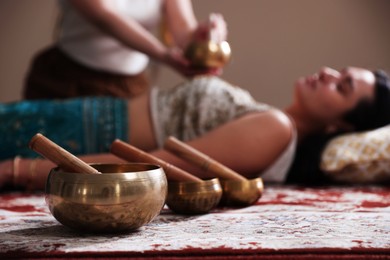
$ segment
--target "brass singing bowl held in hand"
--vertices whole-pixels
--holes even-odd
[[[166,201],[167,206],[175,213],[190,215],[201,214],[209,213],[208,212],[217,206],[222,196],[222,189],[219,180],[216,178],[209,180],[205,180],[202,182],[169,182],[168,187],[168,193]]]
[[[57,167],[51,170],[48,177],[46,185],[46,201],[53,216],[61,223],[70,228],[82,231],[93,232],[122,232],[134,230],[152,221],[160,212],[165,203],[167,192],[167,180],[163,169],[156,165],[151,164],[133,163],[128,163],[124,164],[90,164],[103,174],[91,174],[66,172]]]
[[[258,201],[261,197],[263,193],[264,187],[261,177],[253,179],[245,180],[220,180],[223,192],[222,199],[221,197],[220,205],[227,206],[248,206],[253,204]]]
[[[204,41],[200,42],[194,42],[189,44],[184,53],[184,55],[191,63],[193,67],[200,68],[222,68],[230,60],[231,54],[231,49],[229,44],[225,41],[218,43],[211,41]]]

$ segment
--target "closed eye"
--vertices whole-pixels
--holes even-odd
[[[349,96],[353,91],[354,87],[353,81],[351,77],[347,76],[341,80],[340,81],[337,85],[337,90],[342,94],[345,96]]]

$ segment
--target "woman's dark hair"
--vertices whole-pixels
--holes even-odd
[[[390,123],[390,81],[388,75],[383,71],[379,70],[374,72],[376,80],[375,89],[374,102],[369,102],[364,100],[354,109],[346,114],[344,118],[346,122],[347,122],[354,126],[355,131],[363,131],[373,129],[384,126]]]
[[[344,118],[347,122],[353,125],[356,131],[363,131],[378,128],[390,124],[390,83],[389,76],[383,71],[379,70],[374,72],[375,78],[376,78],[374,102],[369,102],[366,100],[361,101],[356,108],[346,114]],[[341,133],[341,132],[328,135],[319,134],[308,137],[298,146],[295,159],[287,177],[286,183],[295,183],[315,185],[321,185],[329,182],[328,178],[323,173],[320,169],[321,154],[326,145],[330,140]]]

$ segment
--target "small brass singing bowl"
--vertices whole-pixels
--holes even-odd
[[[263,182],[261,178],[257,178],[253,179],[241,181],[233,180],[220,180],[223,192],[222,199],[221,197],[220,205],[225,206],[247,206],[252,205],[257,202],[260,197],[262,196],[264,188]]]
[[[206,180],[201,183],[197,182],[168,182],[168,193],[166,203],[171,210],[176,213],[188,215],[204,214],[208,212],[217,206],[222,196],[222,189],[220,184],[219,179],[215,178],[210,180]]]
[[[58,167],[51,170],[48,177],[45,190],[46,194],[46,202],[52,215],[63,225],[76,230],[96,233],[100,232],[104,233],[123,232],[135,230],[150,222],[159,214],[165,203],[167,192],[167,181],[165,173],[161,167],[151,164],[131,163],[123,164],[90,164],[103,174],[92,174],[65,172]]]
[[[231,54],[231,49],[229,44],[225,41],[218,43],[211,41],[207,41],[203,42],[199,42],[191,43],[186,49],[184,54],[187,59],[191,62],[192,66],[199,68],[220,68],[224,66],[230,60]]]

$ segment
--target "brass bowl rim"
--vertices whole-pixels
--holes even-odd
[[[261,177],[257,177],[257,178],[245,180],[220,180],[221,186],[225,194],[230,192],[234,190],[237,190],[245,188],[252,192],[258,192],[262,193],[264,190],[264,183]]]
[[[202,180],[202,182],[190,181],[168,181],[168,186],[175,187],[201,187],[213,185],[218,184],[220,184],[220,179],[218,178],[214,178],[212,179]]]
[[[214,179],[205,180],[202,182],[191,182],[193,181],[185,182],[168,182],[168,194],[175,194],[179,193],[188,195],[189,194],[202,194],[215,193],[222,192],[222,187],[219,179],[217,178],[212,178]]]
[[[164,169],[158,165],[154,164],[144,163],[116,163],[118,164],[110,163],[90,163],[89,165],[101,171],[101,174],[94,174],[71,172],[65,171],[59,167],[55,167],[50,170],[47,182],[55,181],[56,179],[60,179],[66,182],[75,184],[88,182],[90,184],[106,182],[111,182],[114,180],[119,180],[122,182],[128,182],[141,181],[155,177],[159,177],[161,175],[155,173],[163,173],[165,177]],[[117,171],[113,172],[108,171],[108,169],[113,168],[119,169]],[[120,171],[120,169],[124,169]]]
[[[246,182],[253,183],[251,182],[256,183],[261,183],[259,182],[263,183],[263,181],[261,177],[257,177],[253,179],[241,180],[236,180],[226,179],[222,179],[220,180],[221,184],[231,184],[248,183]]]

